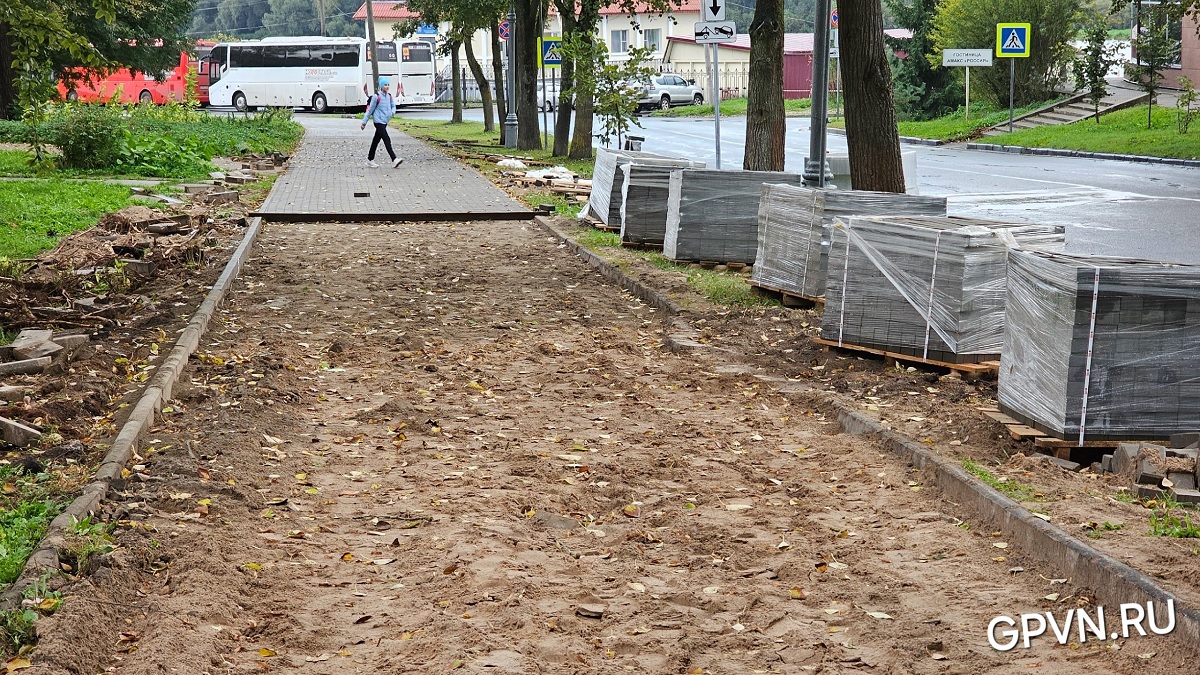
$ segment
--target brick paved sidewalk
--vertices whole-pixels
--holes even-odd
[[[378,169],[366,166],[366,157],[373,130],[359,131],[359,119],[301,116],[297,119],[306,127],[306,135],[294,157],[287,173],[278,179],[266,201],[255,215],[277,221],[350,221],[495,220],[532,218],[533,213],[490,183],[483,175],[436,150],[393,129],[390,133],[395,151],[406,161],[397,168],[392,168],[382,144],[377,153]]]

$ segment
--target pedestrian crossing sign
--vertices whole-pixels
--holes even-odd
[[[1000,58],[1026,58],[1030,56],[1030,45],[1031,23],[998,23],[996,33],[997,39],[996,56]]]

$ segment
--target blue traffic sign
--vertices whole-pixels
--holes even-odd
[[[539,61],[541,65],[548,67],[554,67],[561,66],[562,62],[562,55],[561,51],[562,41],[560,38],[540,38],[540,56]]]
[[[509,21],[504,20],[499,23],[498,28],[499,38],[502,40],[508,40],[510,36],[510,32],[511,28]]]
[[[831,11],[830,26],[833,28],[838,28],[839,26],[838,10],[836,8]]]
[[[1030,56],[1030,41],[1031,25],[1027,23],[998,23],[997,27],[996,40],[996,57],[1001,58],[1026,58]]]

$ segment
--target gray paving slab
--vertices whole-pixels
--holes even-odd
[[[366,156],[373,132],[371,128],[361,132],[358,119],[302,116],[297,119],[306,127],[305,137],[291,160],[289,170],[277,180],[268,198],[254,215],[276,221],[344,221],[503,220],[532,218],[534,213],[508,196],[475,170],[394,129],[390,131],[394,149],[405,161],[397,168],[392,167],[381,143],[376,159],[380,168],[366,166]]]

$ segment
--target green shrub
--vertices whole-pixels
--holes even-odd
[[[119,109],[103,106],[79,105],[69,107],[64,115],[63,122],[56,135],[55,143],[60,147],[63,153],[62,163],[65,168],[94,169],[114,166],[118,160],[125,128]]]
[[[178,139],[165,135],[136,135],[125,129],[115,165],[121,172],[145,176],[164,177],[186,177],[203,175],[212,169],[208,161],[210,156],[196,139],[183,137]]]

